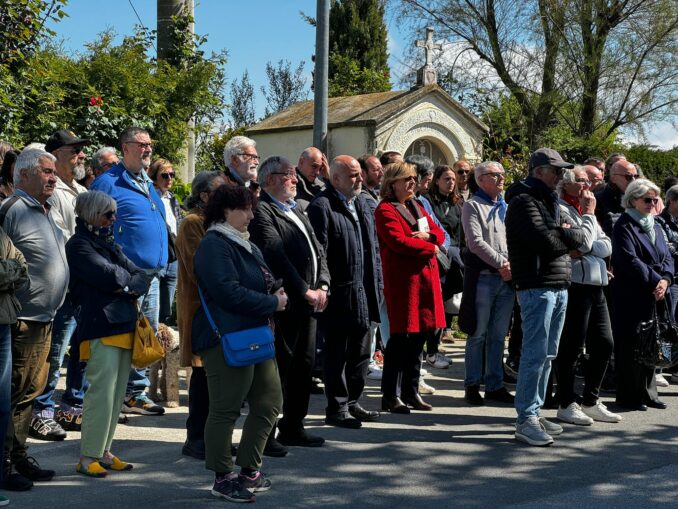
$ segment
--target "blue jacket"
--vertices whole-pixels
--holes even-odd
[[[97,178],[90,189],[104,192],[114,198],[117,204],[117,215],[114,230],[115,242],[119,244],[126,256],[137,266],[144,269],[162,269],[167,265],[168,257],[168,237],[164,205],[151,183],[148,185],[149,195],[144,194],[135,184],[121,162]]]
[[[200,243],[194,257],[194,270],[198,284],[208,305],[211,315],[221,334],[267,325],[278,305],[277,297],[269,294],[261,267],[266,266],[262,254],[254,244],[252,253],[229,240],[222,234],[212,230],[207,232]],[[220,342],[220,338],[215,336],[201,305],[194,316],[192,327],[192,348],[194,353],[216,346]]]
[[[136,296],[145,294],[148,290],[151,278],[131,262],[122,252],[119,246],[111,244],[96,236],[87,229],[77,217],[75,233],[66,244],[66,255],[70,270],[69,289],[74,308],[74,314],[78,323],[75,335],[77,342],[133,331],[135,327],[137,316],[137,309],[135,303]],[[127,286],[128,292],[123,291]]]

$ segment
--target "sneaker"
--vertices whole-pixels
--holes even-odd
[[[0,495],[0,506],[5,506],[9,505],[10,501],[10,499],[4,496]]]
[[[593,424],[594,420],[583,412],[580,406],[575,401],[565,408],[560,407],[557,412],[557,418],[562,421],[576,425],[589,426]]]
[[[156,404],[144,394],[143,395],[128,398],[123,402],[122,411],[124,413],[131,413],[143,415],[164,415],[165,409],[161,406]]]
[[[242,486],[239,481],[239,476],[235,476],[232,478],[226,477],[215,480],[211,493],[214,497],[223,498],[232,502],[243,503],[254,502],[256,498],[253,493]]]
[[[73,407],[69,407],[67,408],[63,408],[57,411],[55,419],[56,423],[64,430],[69,431],[81,431],[82,417],[82,409]]]
[[[499,389],[494,391],[485,391],[485,399],[497,402],[508,404],[514,404],[515,398],[506,388],[503,387]]]
[[[12,463],[6,459],[4,465],[3,479],[0,483],[1,488],[8,491],[25,491],[30,490],[33,486],[33,482],[21,474],[14,472]]]
[[[559,424],[552,422],[548,420],[544,417],[538,417],[539,423],[545,431],[547,433],[552,436],[556,436],[561,434],[563,432],[563,428]]]
[[[418,390],[419,394],[434,394],[436,389],[429,385],[420,378],[418,384]]]
[[[420,368],[420,376],[422,376],[422,377],[427,375],[428,373],[428,371],[424,368]]]
[[[554,440],[544,429],[541,425],[539,419],[535,416],[529,416],[523,423],[516,423],[515,439],[527,443],[534,446],[547,446],[552,444]]]
[[[455,343],[453,330],[449,328],[446,328],[443,333],[441,337],[441,342],[444,343],[453,344]]]
[[[55,476],[55,471],[53,470],[42,469],[38,463],[33,457],[28,456],[14,463],[16,471],[23,476],[28,479],[35,482],[44,482],[49,481]]]
[[[67,434],[64,430],[53,418],[33,417],[30,424],[29,431],[29,436],[36,439],[46,441],[62,441],[66,438]]]
[[[519,369],[519,359],[513,358],[509,356],[504,364],[504,368],[505,372],[512,376],[512,377],[517,378]]]
[[[263,472],[257,471],[252,478],[244,474],[240,473],[238,477],[238,481],[242,487],[254,493],[267,491],[272,487],[271,481],[267,478]]]
[[[427,364],[434,368],[441,369],[447,369],[450,365],[450,360],[442,354],[438,352],[434,354],[426,356],[426,360]]]
[[[655,376],[655,380],[657,387],[661,387],[666,388],[664,387],[669,387],[669,383],[662,374],[656,372]]]
[[[622,420],[622,416],[614,413],[610,412],[604,404],[599,401],[596,405],[590,406],[582,406],[582,411],[589,417],[596,421],[611,423],[617,423]]]
[[[368,368],[368,371],[366,377],[371,380],[381,380],[382,378],[383,373],[381,368],[375,364],[370,364]]]
[[[373,359],[378,366],[383,366],[384,362],[384,358],[383,354],[380,350],[376,350]]]

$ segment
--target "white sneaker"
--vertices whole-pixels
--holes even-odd
[[[590,406],[582,406],[582,411],[584,413],[595,421],[605,422],[610,423],[617,423],[622,420],[622,416],[614,413],[610,412],[607,408],[602,402],[598,402],[596,405]]]
[[[382,378],[382,370],[379,366],[375,365],[371,365],[368,367],[368,371],[366,377],[371,380],[381,380]]]
[[[562,421],[576,425],[589,426],[593,424],[594,420],[583,412],[580,406],[575,401],[566,408],[559,408],[557,412],[557,418]]]
[[[655,374],[655,379],[657,387],[661,387],[666,388],[664,387],[669,387],[669,383],[662,374],[658,373]]]
[[[418,385],[418,390],[419,394],[434,394],[436,389],[429,385],[420,378]]]
[[[522,423],[516,423],[515,439],[527,443],[534,446],[547,446],[553,443],[553,438],[544,429],[541,425],[539,419],[535,416],[530,416]]]
[[[434,354],[426,356],[426,361],[429,366],[440,369],[445,369],[449,367],[451,363],[449,359],[439,352]]]
[[[428,372],[425,368],[421,368],[420,371],[420,376],[422,376],[422,377],[428,374]]]
[[[541,426],[549,435],[554,436],[559,435],[563,432],[563,428],[559,424],[549,421],[544,417],[539,417],[538,420]]]

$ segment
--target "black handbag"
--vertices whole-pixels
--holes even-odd
[[[657,309],[658,303],[655,303],[651,320],[642,322],[637,326],[638,344],[636,351],[636,361],[641,364],[648,367],[664,368],[668,368],[678,363],[678,328],[674,322],[670,319],[669,314],[668,304],[664,298],[665,313],[660,314]]]

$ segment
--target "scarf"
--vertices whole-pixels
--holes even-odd
[[[249,232],[240,232],[228,223],[224,221],[219,223],[214,223],[209,227],[207,231],[215,230],[225,236],[230,240],[244,248],[251,254],[253,250],[252,245],[249,240]]]
[[[106,242],[110,244],[114,244],[114,236],[112,227],[101,227],[95,226],[89,223],[83,219],[77,216],[76,220],[76,224],[78,223],[82,224],[85,228],[95,236]]]
[[[580,216],[582,215],[583,210],[581,206],[580,201],[578,197],[574,197],[566,193],[563,193],[563,200],[570,205],[576,209]]]
[[[641,214],[637,209],[633,208],[627,208],[626,213],[634,219],[640,226],[643,231],[647,234],[651,241],[654,246],[656,237],[656,232],[654,228],[654,218],[651,214],[647,215]]]
[[[494,201],[489,195],[479,188],[473,195],[493,205],[488,215],[487,219],[488,223],[492,221],[494,216],[497,215],[502,223],[504,223],[507,208],[507,204],[502,195],[500,193]]]

